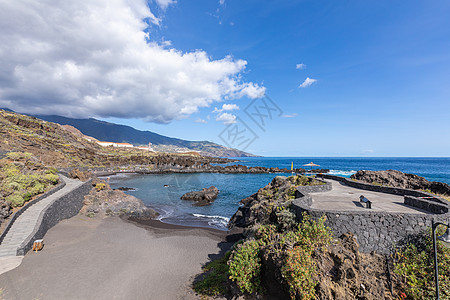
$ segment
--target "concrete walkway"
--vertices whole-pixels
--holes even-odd
[[[20,265],[23,256],[16,256],[17,250],[20,246],[33,232],[37,223],[40,213],[50,204],[55,200],[83,184],[81,181],[67,178],[67,177],[60,175],[60,177],[66,184],[62,189],[34,204],[28,208],[25,212],[21,214],[13,224],[9,231],[0,245],[0,274],[8,271]]]
[[[311,207],[317,209],[345,211],[359,211],[363,210],[370,211],[380,211],[402,213],[429,214],[428,212],[411,206],[405,205],[403,196],[399,196],[385,193],[369,191],[355,188],[347,186],[336,180],[327,179],[326,181],[332,183],[332,190],[327,192],[311,193],[313,201]],[[364,204],[360,203],[359,196],[363,195],[372,202],[372,209],[366,209]]]

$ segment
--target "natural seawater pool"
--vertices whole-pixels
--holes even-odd
[[[127,191],[127,193],[141,199],[147,205],[158,211],[162,222],[179,225],[207,227],[225,230],[229,219],[237,210],[240,200],[251,195],[269,183],[276,176],[281,175],[288,176],[292,174],[227,174],[205,173],[194,173],[188,174],[177,173],[173,174],[160,174],[142,175],[132,174],[112,176],[109,182],[113,188],[124,187],[136,188],[136,191]],[[318,157],[310,158],[295,157],[291,158],[283,157],[257,157],[253,158],[237,158],[242,161],[236,163],[251,166],[290,168],[292,161],[296,169],[311,161],[320,165],[320,168],[330,169],[330,174],[348,177],[358,170],[382,170],[393,169],[422,176],[431,181],[438,181],[450,183],[450,158],[322,158]],[[200,190],[212,186],[216,186],[220,192],[218,197],[211,205],[202,207],[194,207],[191,201],[180,200],[181,196],[187,192]]]
[[[112,188],[127,187],[137,189],[134,191],[126,191],[126,193],[134,196],[140,199],[148,206],[156,210],[160,215],[159,219],[163,222],[173,224],[191,226],[207,227],[226,230],[229,219],[236,211],[239,206],[240,200],[249,196],[256,192],[267,184],[277,175],[291,175],[289,174],[228,174],[206,173],[191,173],[189,174],[179,173],[173,174],[151,174],[147,175],[129,174],[123,174],[110,177],[110,184]],[[200,207],[196,207],[192,205],[194,202],[179,199],[183,194],[189,192],[203,189],[213,185],[219,189],[219,194],[217,198],[211,205]],[[168,184],[168,188],[163,186]]]

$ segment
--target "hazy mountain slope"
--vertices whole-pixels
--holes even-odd
[[[255,156],[239,150],[226,147],[207,141],[188,141],[180,139],[168,137],[149,131],[143,131],[137,130],[129,126],[116,124],[102,121],[91,118],[89,119],[75,119],[53,115],[44,116],[39,114],[38,118],[44,120],[64,125],[70,125],[81,131],[84,135],[91,136],[101,141],[120,142],[125,142],[137,145],[146,145],[150,142],[155,146],[155,150],[162,151],[171,152],[191,150],[200,152],[204,155],[208,155],[226,157],[238,157]]]
[[[200,165],[214,163],[225,163],[229,160],[186,154],[166,154],[136,149],[128,149],[112,147],[103,147],[96,143],[90,141],[76,129],[51,122],[41,120],[37,118],[0,109],[0,159],[8,152],[29,152],[44,166],[66,167],[109,168],[126,168],[130,166],[146,166],[152,168],[170,166],[178,166],[189,167],[193,165]]]

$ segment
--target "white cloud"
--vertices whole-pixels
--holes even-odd
[[[156,1],[160,7],[164,10],[171,4],[173,4],[177,2],[174,0],[156,0]]]
[[[302,70],[306,68],[306,65],[302,63],[296,65],[296,69]]]
[[[203,123],[203,124],[207,123],[207,121],[203,119],[199,118],[194,121],[197,123]]]
[[[176,119],[182,119],[197,111],[201,107],[208,107],[216,102],[243,97],[254,98],[264,94],[265,88],[254,83],[243,81],[241,75],[247,65],[246,61],[228,57],[213,61],[205,51],[183,52],[170,48],[170,44],[150,42],[152,35],[142,31],[149,26],[144,20],[159,25],[161,20],[151,12],[145,0],[87,0],[67,1],[45,0],[23,0],[19,1],[0,1],[0,107],[7,107],[20,112],[43,114],[56,114],[74,117],[101,117],[140,118],[148,121],[166,123]],[[160,0],[168,5],[170,1]]]
[[[226,4],[225,3],[225,0],[219,0],[219,4],[222,5]]]
[[[223,104],[221,109],[218,109],[216,106],[215,109],[214,108],[213,113],[219,113],[225,111],[239,110],[239,106],[235,104]]]
[[[216,119],[216,121],[221,121],[226,125],[227,125],[231,124],[236,123],[236,116],[232,114],[228,113],[221,113]]]
[[[302,84],[299,85],[299,88],[305,88],[310,86],[317,81],[316,79],[312,79],[308,77],[307,77]]]
[[[287,114],[281,115],[281,117],[286,118],[295,118],[297,115],[297,113],[292,113],[294,114]]]
[[[363,150],[362,153],[364,155],[369,155],[374,153],[375,151],[372,149],[366,149],[368,150]]]

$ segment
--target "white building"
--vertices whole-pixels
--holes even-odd
[[[111,142],[97,141],[98,144],[104,147],[112,146],[115,147],[116,145],[116,143]]]
[[[131,144],[127,143],[115,143],[116,145],[116,147],[127,148],[132,148],[135,147]]]
[[[131,144],[127,143],[116,143],[112,142],[98,141],[97,143],[102,146],[105,147],[111,146],[116,147],[127,148],[131,148],[135,147]]]

